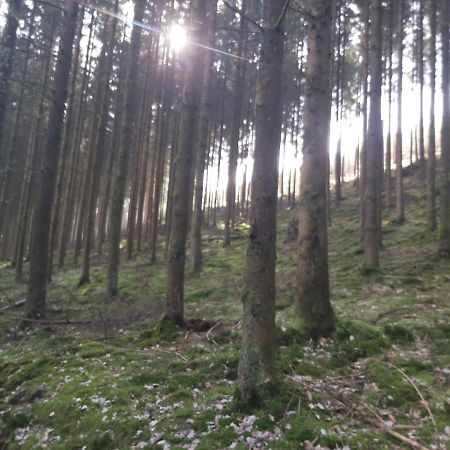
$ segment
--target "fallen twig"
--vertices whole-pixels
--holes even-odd
[[[17,302],[12,304],[5,307],[0,310],[0,314],[2,314],[7,311],[13,309],[18,308],[24,305],[26,301],[25,300],[21,300]]]
[[[6,317],[11,320],[29,323],[34,323],[48,325],[85,325],[89,324],[100,323],[99,321],[91,320],[78,320],[74,321],[66,320],[56,320],[38,319],[34,319],[22,317],[10,316]]]
[[[384,363],[389,366],[390,366],[395,369],[413,386],[420,398],[421,398],[422,402],[427,410],[433,424],[435,431],[437,437],[438,434],[437,425],[435,420],[428,403],[421,393],[413,379],[410,377],[400,368],[391,363]]]
[[[223,322],[219,321],[214,325],[214,326],[210,328],[206,334],[206,338],[210,341],[217,345],[217,344],[214,340],[210,338],[210,334]]]

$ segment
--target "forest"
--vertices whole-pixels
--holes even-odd
[[[0,5],[0,449],[191,449],[368,449],[450,450],[450,0],[1,0]]]

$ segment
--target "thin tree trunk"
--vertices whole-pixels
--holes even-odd
[[[196,183],[194,193],[194,206],[191,237],[192,272],[197,273],[201,270],[202,258],[202,246],[201,242],[202,222],[203,215],[202,210],[203,192],[205,165],[208,152],[208,142],[211,108],[211,99],[212,77],[214,57],[212,52],[208,52],[205,58],[205,66],[203,77],[202,99],[200,109],[200,116],[198,134],[198,151],[196,163]],[[208,2],[208,16],[207,20],[208,24],[207,41],[207,45],[211,47],[214,46],[214,42],[216,22],[216,17],[217,1]]]
[[[92,164],[92,173],[89,182],[89,193],[86,228],[86,234],[84,244],[83,267],[81,276],[78,285],[80,286],[90,281],[90,255],[93,241],[95,218],[95,213],[98,195],[101,163],[104,155],[106,144],[106,138],[110,100],[110,92],[109,88],[110,74],[112,70],[113,52],[117,20],[108,18],[105,24],[104,36],[104,40],[99,62],[94,117],[92,125],[91,142],[91,149],[93,153]],[[115,0],[114,10],[117,14],[119,4],[117,0]]]
[[[418,65],[420,93],[420,107],[419,130],[419,146],[420,168],[420,178],[425,179],[426,170],[425,163],[425,154],[424,131],[424,56],[424,0],[419,0],[419,19],[418,42]]]
[[[107,294],[111,296],[117,295],[118,291],[118,279],[120,252],[121,227],[124,204],[126,184],[130,150],[129,146],[133,144],[133,129],[138,92],[137,80],[139,56],[141,44],[141,34],[142,30],[139,26],[134,26],[132,32],[130,54],[130,63],[128,73],[126,88],[123,124],[123,129],[121,139],[113,197],[111,209],[111,218],[109,238],[110,244],[108,262],[108,271]],[[141,22],[143,18],[146,4],[145,0],[136,0],[134,11],[134,22]]]
[[[442,167],[440,185],[440,216],[439,239],[438,245],[439,253],[443,256],[450,256],[450,216],[449,212],[450,190],[449,182],[450,162],[450,49],[449,40],[450,6],[449,2],[445,0],[441,2],[441,18],[440,22],[441,30],[442,54],[442,89],[443,107],[441,137],[441,163]]]
[[[230,231],[234,224],[236,188],[236,174],[239,149],[239,145],[240,131],[242,123],[243,99],[245,83],[246,66],[241,59],[237,59],[235,63],[234,84],[234,90],[235,94],[230,135],[230,143],[228,169],[228,179],[226,195],[224,246],[230,246]],[[237,52],[239,56],[244,57],[246,51],[246,47],[242,38],[240,37]],[[243,14],[241,15],[240,24],[240,36],[244,35],[246,28],[246,21]],[[246,2],[242,1],[242,13],[245,14],[246,8]]]
[[[436,4],[437,0],[431,0],[430,23],[430,92],[430,117],[429,128],[428,151],[427,178],[427,228],[429,232],[433,232],[437,229],[436,214],[436,149],[435,126],[435,105],[436,83],[436,30],[437,26],[436,21],[437,6]]]
[[[396,219],[399,224],[403,223],[405,219],[404,206],[404,198],[403,175],[402,168],[403,152],[402,129],[402,106],[403,72],[403,42],[404,26],[403,22],[404,14],[404,0],[398,0],[397,35],[397,57],[398,61],[397,76],[397,121],[396,144]]]

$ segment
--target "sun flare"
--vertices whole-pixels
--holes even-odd
[[[185,28],[179,24],[173,24],[170,29],[168,33],[168,40],[171,47],[176,51],[180,51],[186,45],[187,41],[187,33]]]

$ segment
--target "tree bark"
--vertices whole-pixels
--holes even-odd
[[[204,51],[198,47],[190,46],[185,53],[186,63],[179,133],[180,133],[176,154],[176,176],[174,180],[172,199],[171,226],[169,238],[166,295],[164,318],[168,322],[178,325],[182,325],[184,321],[184,281],[186,246],[186,242],[189,226],[190,211],[192,203],[193,167],[195,155],[196,132],[198,124],[198,115],[201,97],[201,83],[197,83],[201,76],[201,72],[204,66]],[[191,7],[190,28],[191,39],[195,40],[197,34],[205,25],[206,0],[194,0]]]
[[[449,213],[450,189],[449,183],[450,161],[450,50],[449,39],[450,5],[448,1],[444,0],[441,3],[441,18],[440,23],[441,31],[442,53],[442,89],[443,107],[441,137],[441,164],[442,166],[440,184],[440,217],[439,240],[438,244],[439,252],[442,256],[450,257],[450,217]]]
[[[110,243],[108,261],[107,294],[111,296],[117,295],[118,291],[118,279],[120,252],[120,248],[121,228],[130,150],[133,140],[133,129],[138,93],[137,81],[139,56],[141,44],[141,35],[142,29],[138,26],[134,26],[132,32],[130,54],[130,60],[126,85],[125,102],[123,122],[123,127],[117,165],[117,169],[111,210],[111,214],[109,238]],[[134,22],[141,22],[143,18],[146,4],[145,0],[136,0],[134,11]]]
[[[374,270],[379,268],[379,203],[378,199],[380,186],[379,179],[379,157],[382,153],[383,139],[381,112],[382,61],[382,0],[373,0],[371,28],[370,61],[370,108],[367,139],[366,154],[367,165],[364,198],[364,217],[365,217],[363,238],[364,248],[363,265],[366,270]]]
[[[56,180],[56,173],[58,166],[61,138],[61,134],[63,126],[65,105],[67,96],[73,45],[75,35],[78,10],[78,4],[70,0],[66,0],[63,33],[61,38],[55,75],[55,88],[49,118],[49,126],[43,164],[41,187],[34,219],[34,234],[31,251],[30,270],[30,277],[25,308],[25,317],[38,318],[44,316],[45,312],[49,241],[51,216]]]
[[[203,77],[203,84],[198,135],[198,152],[196,160],[196,181],[194,193],[194,205],[191,236],[192,272],[197,273],[201,271],[202,257],[202,247],[201,242],[202,222],[203,216],[202,212],[203,192],[205,166],[208,150],[208,139],[211,109],[211,98],[212,79],[214,56],[212,52],[208,52],[205,59],[205,67]],[[216,20],[217,1],[214,0],[208,4],[208,19],[207,46],[214,47]]]
[[[436,33],[437,25],[436,21],[437,7],[436,0],[431,0],[430,23],[430,96],[430,117],[429,124],[428,147],[427,180],[427,228],[429,232],[433,232],[437,229],[436,212],[436,149],[435,126],[435,105],[436,83]]]
[[[403,223],[405,219],[404,206],[404,198],[403,175],[402,167],[403,163],[403,152],[402,129],[402,106],[403,72],[403,45],[404,25],[403,21],[404,17],[404,0],[399,0],[398,2],[397,21],[397,57],[398,61],[397,74],[397,121],[396,144],[396,220],[399,224]]]
[[[331,97],[329,88],[330,84],[331,54],[330,44],[331,40],[331,12],[332,2],[328,0],[316,0],[312,10],[311,27],[308,39],[308,56],[304,113],[303,163],[301,169],[299,224],[299,256],[297,306],[300,319],[307,333],[314,339],[329,335],[335,328],[335,317],[330,301],[328,257],[327,212],[328,145],[329,137],[322,131],[327,129],[330,118]]]
[[[22,0],[9,0],[8,5],[8,11],[5,26],[2,35],[0,45],[1,50],[0,67],[0,167],[4,167],[4,158],[2,154],[1,144],[3,144],[4,138],[4,130],[5,114],[8,104],[10,89],[10,81],[12,72],[14,55],[17,36],[17,31]],[[3,175],[0,171],[0,186],[2,184],[1,180]]]
[[[255,103],[255,147],[251,197],[251,225],[247,247],[246,264],[242,301],[244,309],[242,345],[238,373],[238,387],[240,399],[247,405],[253,405],[259,401],[261,394],[261,385],[272,378],[275,342],[275,276],[276,254],[276,223],[278,179],[278,162],[280,147],[282,119],[282,73],[284,46],[284,34],[282,24],[286,4],[285,0],[267,0],[263,3],[266,26],[262,34],[261,54],[257,82],[257,91]]]

